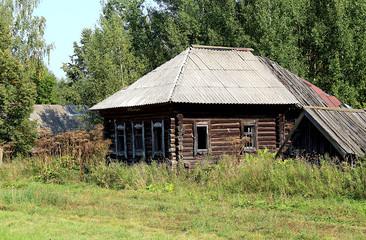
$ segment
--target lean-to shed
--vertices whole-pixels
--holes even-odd
[[[337,157],[340,159],[352,160],[356,157],[363,157],[366,153],[366,112],[361,109],[331,108],[319,107],[304,107],[303,111],[297,120],[293,128],[286,139],[283,146],[279,150],[278,154],[281,154],[283,149],[289,140],[289,146],[286,153],[291,156],[305,155],[316,156],[323,156],[324,154],[328,154],[332,157]]]
[[[201,46],[192,46],[172,59],[141,78],[127,88],[123,89],[91,108],[91,110],[98,110],[105,120],[105,132],[107,137],[113,140],[112,148],[113,152],[111,156],[136,162],[142,158],[168,159],[174,163],[179,160],[188,167],[194,166],[198,162],[210,155],[210,159],[215,160],[224,154],[232,154],[236,151],[234,142],[246,136],[248,140],[244,147],[244,151],[253,152],[260,148],[277,149],[285,138],[285,122],[284,114],[300,104],[296,98],[279,80],[275,74],[257,57],[252,54],[250,49]]]

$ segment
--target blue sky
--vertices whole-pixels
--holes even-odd
[[[69,56],[73,54],[73,42],[75,41],[79,42],[82,29],[87,28],[92,28],[97,24],[101,10],[100,0],[42,0],[38,8],[35,10],[34,15],[46,17],[46,30],[44,36],[48,44],[54,43],[56,48],[51,52],[50,65],[47,65],[50,70],[55,74],[58,79],[65,77],[65,74],[61,68],[63,63],[66,63],[70,61]],[[45,59],[46,65],[49,62]]]
[[[44,16],[46,19],[46,28],[44,36],[45,39],[48,44],[54,43],[56,48],[51,52],[49,66],[48,61],[46,57],[45,62],[48,67],[55,75],[58,79],[65,78],[65,73],[61,68],[63,64],[70,62],[70,57],[73,53],[73,41],[79,42],[82,30],[85,28],[93,28],[98,22],[101,12],[101,7],[100,0],[41,0],[41,2],[37,9],[35,10],[34,15],[39,16]],[[151,0],[147,0],[147,6],[158,6]]]

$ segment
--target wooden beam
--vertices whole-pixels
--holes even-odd
[[[288,141],[292,136],[298,127],[300,123],[305,115],[304,110],[299,116],[291,130],[287,137],[285,139],[283,143],[280,148],[276,154],[274,158],[275,159],[282,153],[283,149],[286,145],[286,144]]]

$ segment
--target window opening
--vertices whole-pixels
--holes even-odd
[[[201,123],[203,122],[199,123],[198,124],[194,123],[194,156],[197,154],[204,154],[208,153],[209,145],[208,123],[205,122]]]
[[[136,124],[132,123],[132,127],[133,131],[132,130],[133,142],[133,156],[140,156],[145,155],[144,135],[144,125],[143,123],[139,124]]]
[[[125,125],[126,124],[121,124],[123,125],[116,125],[115,130],[115,137],[116,155],[119,156],[126,156],[126,149],[127,151],[126,142]]]
[[[162,151],[162,128],[160,127],[155,127],[154,130],[154,135],[155,139],[154,143],[155,151],[158,152]]]
[[[254,125],[250,125],[248,126],[244,126],[244,129],[243,136],[248,138],[248,142],[246,142],[244,148],[246,149],[250,148],[251,149],[255,148],[255,127]]]
[[[197,143],[198,149],[207,149],[208,147],[207,130],[207,126],[197,126]]]
[[[155,122],[151,121],[152,131],[152,151],[153,156],[157,154],[162,154],[164,157],[165,155],[164,140],[164,123],[163,121],[159,122]]]

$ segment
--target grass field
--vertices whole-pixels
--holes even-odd
[[[190,173],[180,172],[170,172],[160,165],[150,165],[143,164],[134,166],[114,165],[97,168],[89,177],[85,177],[81,180],[77,178],[79,171],[70,169],[67,174],[63,170],[47,169],[47,180],[34,171],[35,165],[25,161],[12,162],[0,170],[0,239],[269,239],[364,239],[366,235],[366,201],[362,194],[363,188],[354,186],[349,183],[364,184],[363,170],[355,170],[350,176],[344,169],[340,172],[335,168],[313,169],[306,164],[275,162],[266,157],[246,161],[243,166],[229,164],[224,162],[213,167],[206,167]],[[317,182],[310,188],[303,185],[311,185],[309,178]],[[361,182],[356,182],[351,179],[354,174]],[[336,188],[332,185],[342,185],[342,188]],[[292,175],[295,170],[300,175]],[[284,177],[277,178],[278,174]],[[346,182],[341,176],[348,179]],[[243,174],[250,175],[245,178]],[[260,171],[266,172],[261,175]],[[254,182],[252,187],[250,181]]]
[[[284,198],[257,194],[233,195],[229,197],[224,197],[216,194],[214,190],[210,191],[188,191],[184,189],[149,191],[151,190],[110,190],[87,184],[57,185],[29,182],[1,189],[0,214],[0,239],[221,239],[262,239],[266,238],[299,239],[363,239],[366,235],[366,202],[346,199],[308,199],[301,197],[288,197]]]

